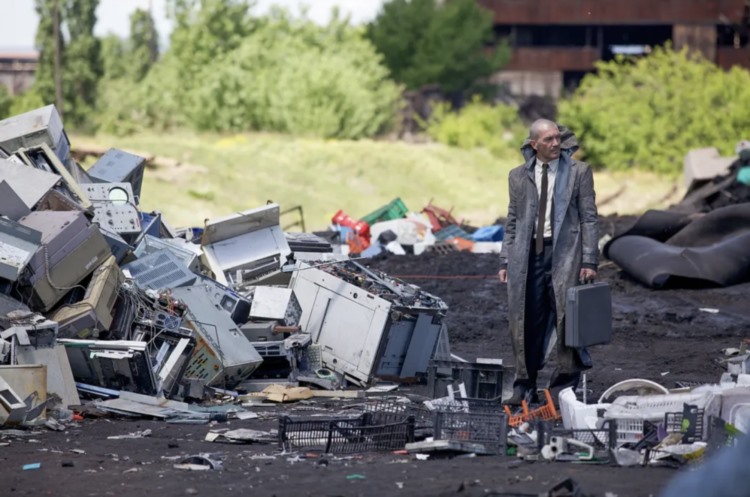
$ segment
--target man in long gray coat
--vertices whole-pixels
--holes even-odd
[[[598,261],[598,233],[593,174],[589,166],[572,158],[578,146],[574,135],[554,122],[541,119],[531,125],[528,138],[521,149],[526,162],[509,173],[509,205],[501,256],[500,281],[508,284],[509,324],[515,357],[516,373],[513,396],[506,402],[519,405],[522,400],[535,400],[538,370],[543,369],[546,351],[555,330],[557,334],[558,365],[550,384],[552,388],[577,387],[581,370],[588,366],[577,350],[564,346],[564,314],[567,289],[595,278]]]

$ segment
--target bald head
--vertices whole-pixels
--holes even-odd
[[[531,125],[529,131],[529,138],[532,140],[538,140],[541,135],[545,132],[551,130],[558,130],[558,125],[554,122],[547,119],[536,119]]]
[[[545,162],[549,162],[560,157],[561,135],[558,125],[552,121],[545,119],[540,119],[533,122],[530,128],[529,133],[530,144],[536,152],[537,158]]]

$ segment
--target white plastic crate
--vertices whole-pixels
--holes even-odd
[[[651,421],[660,421],[667,412],[682,412],[684,404],[691,404],[705,410],[706,415],[718,416],[721,408],[721,397],[711,392],[689,393],[643,396],[625,396],[615,399],[603,416],[608,419],[643,419]]]
[[[627,443],[634,443],[640,441],[643,437],[643,430],[644,420],[631,418],[629,419],[616,418],[617,426],[617,442],[618,446]]]
[[[721,408],[721,397],[711,392],[693,393],[687,393],[645,396],[626,396],[617,398],[604,414],[604,419],[617,419],[618,444],[639,441],[643,436],[643,425],[645,420],[657,423],[663,422],[666,413],[683,411],[684,404],[696,405],[699,409],[704,409],[704,426],[708,426],[710,416],[719,416]]]
[[[639,442],[643,437],[644,420],[659,423],[663,422],[666,412],[682,412],[684,403],[695,405],[705,410],[704,427],[708,421],[708,415],[718,416],[721,405],[721,398],[711,392],[619,397],[611,404],[584,404],[577,399],[572,389],[565,389],[560,393],[559,398],[560,411],[564,426],[568,429],[596,429],[600,427],[602,419],[597,416],[599,409],[604,410],[604,419],[614,419],[617,423],[617,445]],[[606,444],[606,439],[600,441]]]

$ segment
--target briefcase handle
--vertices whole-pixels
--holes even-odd
[[[597,281],[594,279],[580,279],[579,277],[579,284],[582,285],[588,285],[593,284]]]

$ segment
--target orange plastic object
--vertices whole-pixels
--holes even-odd
[[[455,237],[448,240],[447,241],[452,244],[460,251],[472,251],[475,244],[473,241],[462,238]]]
[[[557,420],[561,417],[554,405],[549,389],[545,389],[544,392],[546,403],[534,410],[529,410],[526,401],[522,401],[522,412],[518,414],[512,414],[508,406],[504,406],[504,410],[508,416],[508,425],[514,427],[519,426],[524,423],[536,420],[551,421]]]
[[[370,236],[370,228],[369,224],[363,221],[358,221],[353,219],[341,210],[339,210],[332,218],[332,224],[343,226],[350,228],[358,235],[369,240]]]
[[[353,232],[347,234],[346,242],[349,248],[349,254],[360,254],[370,246],[370,242],[368,239]]]

